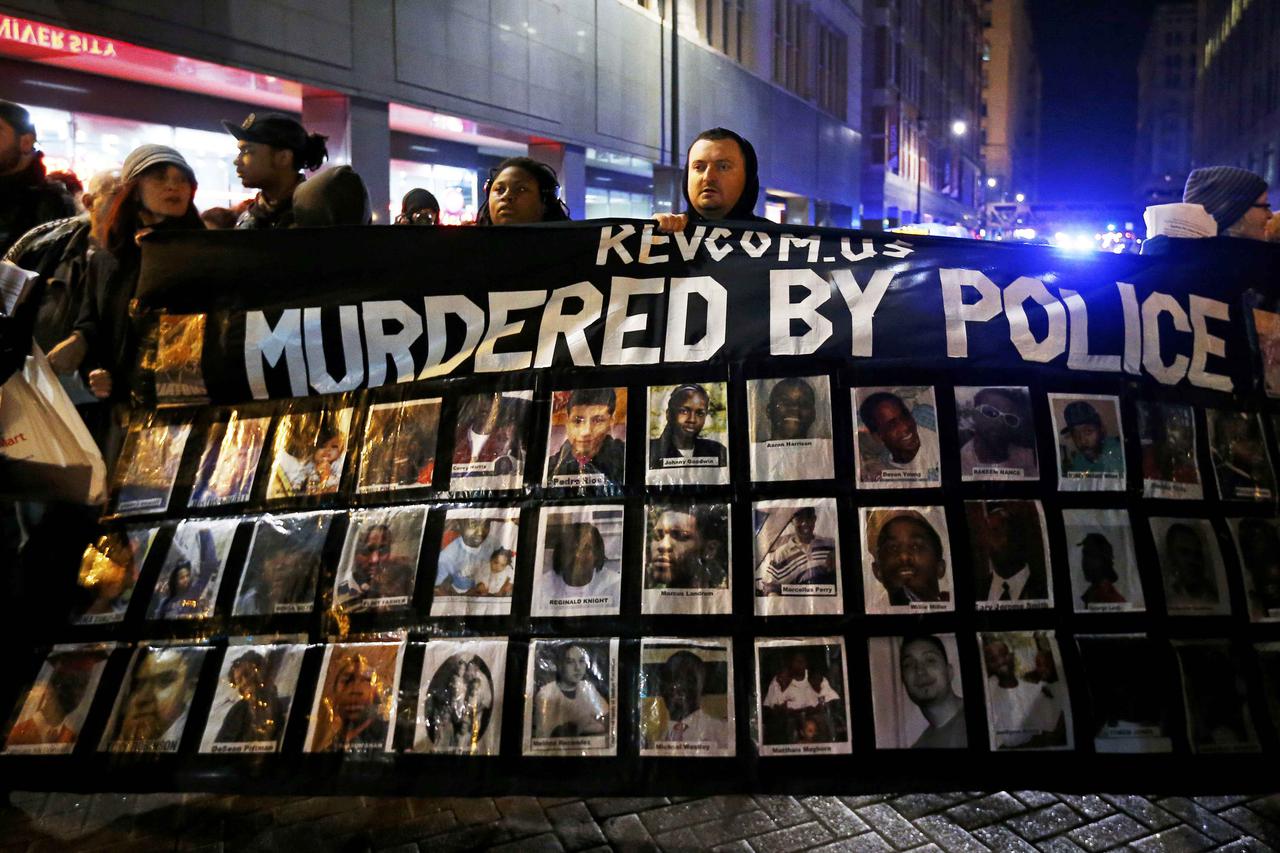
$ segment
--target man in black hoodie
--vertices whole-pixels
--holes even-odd
[[[759,193],[758,161],[752,144],[733,131],[723,128],[714,128],[698,134],[689,150],[684,171],[683,194],[688,207],[685,213],[655,214],[659,231],[671,233],[682,231],[691,223],[726,220],[759,222],[764,220],[753,212]]]
[[[10,101],[0,100],[0,256],[27,231],[42,223],[75,215],[74,204],[62,185],[47,181],[42,153],[35,149],[36,131],[27,110]]]

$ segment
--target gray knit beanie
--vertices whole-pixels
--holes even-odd
[[[1189,174],[1184,189],[1183,202],[1201,204],[1218,224],[1220,233],[1236,223],[1246,213],[1268,186],[1265,180],[1251,171],[1231,166],[1213,166],[1196,169]]]
[[[121,177],[123,181],[128,182],[140,176],[142,172],[151,167],[162,164],[177,166],[187,174],[193,185],[196,183],[193,169],[179,152],[170,147],[157,144],[145,144],[136,148],[127,155],[121,169]]]

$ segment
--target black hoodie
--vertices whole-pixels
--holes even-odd
[[[723,220],[760,222],[767,221],[762,217],[755,215],[754,210],[760,191],[757,155],[751,143],[735,132],[718,127],[714,131],[736,141],[743,154],[746,180],[741,196]],[[689,157],[687,152],[685,165],[681,174],[681,187],[687,207],[685,212],[690,222],[705,222],[712,221],[701,215],[694,207],[688,191]]]

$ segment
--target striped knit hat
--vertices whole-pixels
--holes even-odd
[[[1236,223],[1250,208],[1259,196],[1268,189],[1267,181],[1251,171],[1231,166],[1214,166],[1195,169],[1189,174],[1184,189],[1183,202],[1201,204],[1218,224],[1220,233]]]

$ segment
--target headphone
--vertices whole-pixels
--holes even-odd
[[[563,218],[567,220],[570,216],[569,208],[565,202],[559,198],[560,183],[556,172],[550,165],[526,157],[527,161],[516,164],[508,164],[508,168],[514,166],[534,175],[539,191],[540,200],[547,211],[558,209],[563,213]],[[482,189],[483,201],[487,208],[490,188],[502,170],[502,166],[496,166],[491,168]]]

